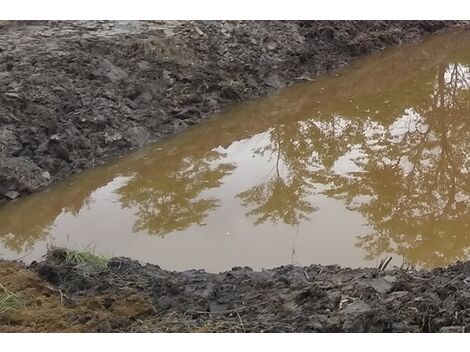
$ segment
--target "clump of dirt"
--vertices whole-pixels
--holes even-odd
[[[123,21],[27,22],[13,21],[0,26],[0,202],[42,189],[74,172],[100,164],[110,156],[122,153],[175,133],[218,111],[229,103],[253,98],[315,75],[345,65],[357,57],[384,49],[389,46],[420,39],[426,34],[459,25],[456,21],[165,21]]]
[[[111,295],[103,295],[78,297],[72,297],[45,281],[39,278],[37,274],[27,269],[19,263],[15,262],[0,261],[0,282],[7,291],[15,294],[19,301],[17,306],[0,313],[0,332],[76,332],[99,331],[119,331],[121,326],[129,326],[137,319],[153,313],[153,309],[148,298],[141,294],[121,291]]]
[[[48,261],[33,263],[30,269],[76,302],[74,311],[79,322],[81,316],[89,317],[88,312],[103,314],[103,305],[109,321],[108,325],[90,324],[79,328],[92,331],[173,332],[449,332],[464,332],[470,330],[470,262],[456,264],[448,268],[429,271],[416,271],[397,268],[385,271],[377,269],[354,269],[315,265],[307,267],[285,266],[260,272],[253,271],[249,268],[236,268],[220,274],[212,274],[199,270],[180,272],[169,272],[151,264],[142,265],[138,262],[127,258],[112,258],[105,270],[95,270],[89,267],[58,264]],[[105,299],[115,298],[111,314]],[[94,297],[102,303],[91,306],[88,302]],[[140,301],[141,297],[148,297],[149,301]],[[139,297],[138,304],[130,297]],[[137,306],[140,317],[134,316]],[[143,302],[151,302],[151,309]],[[86,310],[79,305],[87,303]]]

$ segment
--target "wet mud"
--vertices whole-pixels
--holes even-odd
[[[96,270],[86,265],[72,266],[58,263],[50,258],[27,269],[17,263],[0,262],[3,284],[10,290],[17,290],[18,296],[26,298],[24,307],[0,317],[0,331],[79,331],[102,332],[467,332],[470,327],[469,283],[469,262],[431,271],[416,271],[400,268],[382,271],[378,269],[353,269],[314,265],[306,267],[285,266],[259,272],[246,268],[236,268],[220,274],[211,274],[201,271],[170,272],[153,265],[144,265],[127,258],[112,258],[105,270]]]
[[[298,81],[310,79],[317,74],[343,66],[359,56],[382,50],[386,47],[421,39],[425,34],[464,24],[453,21],[297,21],[282,21],[228,22],[224,21],[124,22],[28,22],[4,22],[0,28],[0,202],[40,190],[72,173],[101,164],[111,156],[121,154],[175,133],[218,111],[230,103],[261,96]]]

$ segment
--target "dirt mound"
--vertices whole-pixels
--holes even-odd
[[[0,302],[6,292],[15,294],[20,303],[11,309],[0,309],[0,332],[261,332],[466,332],[470,330],[469,277],[470,262],[460,263],[445,269],[429,271],[415,271],[396,268],[392,270],[356,269],[314,265],[307,267],[288,266],[257,272],[247,268],[235,268],[222,274],[211,274],[200,271],[170,272],[153,265],[144,265],[127,258],[112,258],[105,269],[97,269],[84,264],[74,265],[58,264],[49,259],[32,265],[29,269],[16,262],[0,261],[1,292]]]
[[[455,26],[457,22],[431,21],[277,21],[232,22],[222,21],[108,22],[81,21],[71,22],[16,22],[5,23],[0,29],[0,201],[36,191],[76,171],[102,163],[108,156],[126,152],[195,124],[230,103],[259,96],[319,73],[345,65],[356,57],[381,50],[388,46],[422,38],[425,34]]]
[[[128,258],[112,258],[106,270],[94,270],[86,266],[75,266],[53,263],[49,261],[33,264],[31,268],[42,278],[59,288],[67,296],[80,298],[85,302],[93,297],[148,297],[153,307],[136,319],[129,318],[122,324],[109,324],[106,331],[138,331],[153,332],[168,331],[286,332],[464,332],[470,329],[469,276],[470,262],[457,264],[448,268],[429,271],[416,271],[401,269],[382,271],[375,269],[353,269],[314,265],[307,267],[286,266],[257,273],[248,268],[235,268],[222,274],[212,274],[201,271],[169,272],[151,264],[142,265]],[[123,298],[122,309],[127,306]]]

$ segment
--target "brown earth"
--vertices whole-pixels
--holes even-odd
[[[343,66],[360,56],[379,51],[393,45],[418,40],[427,34],[466,24],[454,21],[165,21],[100,21],[50,22],[12,21],[0,24],[0,202],[42,189],[74,172],[103,163],[111,156],[124,153],[177,132],[220,110],[228,104],[260,96],[323,72]]]
[[[81,332],[109,330],[108,325],[113,327],[114,331],[122,325],[127,327],[136,319],[153,311],[152,307],[148,298],[141,294],[137,294],[126,291],[117,291],[111,295],[101,295],[72,298],[47,282],[39,278],[37,274],[29,270],[19,263],[15,262],[0,261],[0,282],[4,289],[17,295],[21,303],[17,306],[5,311],[0,310],[0,332]],[[4,293],[2,288],[0,292],[0,300]]]

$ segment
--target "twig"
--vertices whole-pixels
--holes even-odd
[[[237,313],[240,311],[248,309],[262,305],[269,303],[271,301],[266,301],[255,305],[252,305],[239,308],[222,311],[210,312],[204,311],[188,310],[184,312],[184,314],[189,313],[208,314],[222,314],[233,313]]]
[[[60,289],[56,289],[59,291],[60,295],[60,300],[62,304],[63,302],[63,298],[64,296],[61,290]]]
[[[238,312],[237,310],[236,313],[239,319],[242,329],[242,331],[245,333],[246,332],[243,324],[242,319],[239,313]]]
[[[457,276],[450,280],[444,284],[438,287],[441,288],[442,288],[455,281],[462,277],[465,274],[461,274]]]

